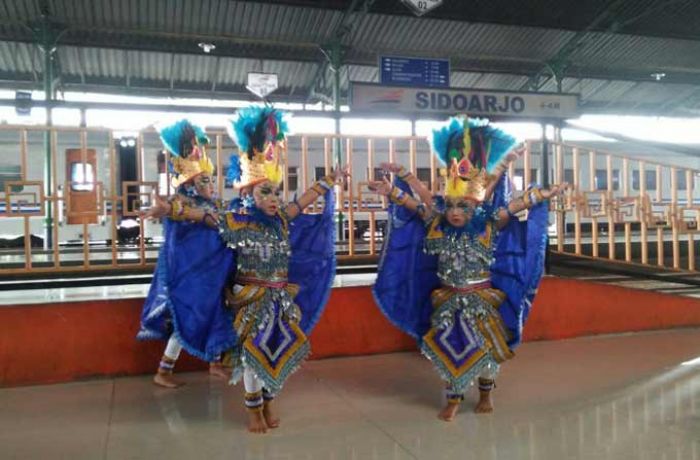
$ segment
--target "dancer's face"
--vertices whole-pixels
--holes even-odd
[[[214,195],[214,180],[212,175],[204,173],[197,175],[194,179],[195,188],[199,196],[201,196],[206,199],[212,199]]]
[[[253,189],[253,197],[255,201],[255,206],[268,216],[273,216],[277,214],[281,200],[281,192],[278,186],[268,181],[266,181],[256,185]]]
[[[448,198],[446,200],[446,218],[449,224],[455,227],[464,227],[471,218],[473,216],[475,204],[473,201],[462,198]]]

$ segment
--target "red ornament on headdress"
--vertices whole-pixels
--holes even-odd
[[[470,165],[469,161],[465,158],[464,157],[457,165],[457,174],[461,177],[466,177],[470,169]]]
[[[277,139],[278,132],[278,128],[276,120],[273,114],[269,114],[267,120],[267,139],[268,145],[265,152],[266,160],[271,161],[273,160],[274,152],[273,147]]]

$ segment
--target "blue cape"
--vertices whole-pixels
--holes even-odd
[[[419,340],[430,328],[430,318],[433,310],[429,294],[440,285],[437,275],[437,256],[430,256],[423,251],[426,234],[424,223],[416,214],[402,207],[391,204],[389,208],[388,232],[379,263],[377,280],[373,288],[374,297],[384,315],[401,330]],[[514,349],[521,341],[523,326],[528,316],[532,302],[544,270],[544,253],[547,241],[548,206],[546,202],[533,207],[526,222],[511,219],[507,225],[499,231],[494,255],[495,259],[490,271],[492,285],[506,294],[506,299],[499,308],[502,319],[511,336],[509,346]],[[511,197],[510,183],[504,175],[494,191],[493,204],[495,208],[506,205]],[[410,187],[403,181],[397,180],[396,185],[407,193],[411,193]]]
[[[222,353],[235,345],[236,337],[232,326],[233,318],[229,309],[224,308],[224,287],[231,271],[235,271],[234,253],[226,248],[217,231],[201,223],[182,222],[164,219],[164,243],[160,251],[152,283],[142,311],[140,332],[136,335],[138,339],[168,339],[172,333],[187,352],[203,360],[213,361]]]
[[[325,201],[323,212],[319,214],[301,214],[291,221],[289,226],[290,234],[291,256],[289,264],[288,277],[290,283],[298,284],[300,288],[295,300],[302,312],[302,318],[300,326],[306,335],[310,333],[320,317],[328,301],[336,269],[334,210],[335,198],[332,191],[328,191],[324,197]]]
[[[227,248],[216,230],[199,223],[172,221],[165,219],[164,224],[164,243],[160,251],[155,273],[141,316],[141,326],[137,339],[168,339],[173,333],[185,350],[194,356],[207,361],[213,361],[236,344],[237,339],[231,310],[224,306],[224,289],[235,277],[236,268],[235,251]],[[307,335],[313,329],[327,303],[336,268],[335,250],[334,197],[331,191],[325,196],[325,207],[321,214],[301,214],[289,223],[291,254],[289,266],[289,281],[299,285],[300,289],[295,299],[302,312],[301,328]]]

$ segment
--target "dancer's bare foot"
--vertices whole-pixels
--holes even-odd
[[[185,384],[179,381],[174,378],[172,373],[167,373],[157,372],[153,378],[153,383],[159,386],[172,389],[177,388]]]
[[[224,379],[229,380],[231,377],[231,368],[225,367],[219,361],[210,363],[209,371],[210,375],[212,375]]]
[[[489,413],[493,412],[493,406],[491,396],[491,391],[479,391],[480,398],[476,405],[474,409],[475,413]]]
[[[248,411],[249,415],[248,430],[249,432],[254,433],[262,434],[267,432],[267,425],[263,416],[263,412],[259,410],[255,411]]]
[[[444,421],[448,422],[453,421],[457,413],[460,404],[457,402],[447,402],[445,407],[442,409],[438,415],[438,418]]]
[[[263,413],[265,421],[268,427],[273,429],[279,427],[280,423],[280,418],[276,416],[273,406],[273,401],[270,400],[265,403],[263,409]]]

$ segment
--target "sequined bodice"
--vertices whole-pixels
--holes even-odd
[[[215,213],[222,209],[222,202],[217,199],[206,199],[202,197],[198,196],[189,196],[182,194],[176,194],[173,199],[178,199],[184,204],[191,207],[203,210],[210,213]]]
[[[213,213],[218,212],[221,208],[222,207],[220,202],[219,201],[209,200],[205,200],[207,201],[203,201],[198,205],[206,212]]]
[[[237,272],[239,276],[253,277],[269,281],[286,281],[290,254],[290,246],[287,233],[279,229],[252,222],[248,222],[235,228],[225,228],[223,232],[228,245],[237,251]]]
[[[493,258],[493,248],[491,235],[493,231],[491,226],[482,237],[470,237],[467,233],[458,236],[445,234],[435,238],[427,238],[426,243],[426,253],[438,256],[438,276],[442,283],[449,286],[462,287],[468,286],[470,282],[480,281],[489,277],[489,271]]]

